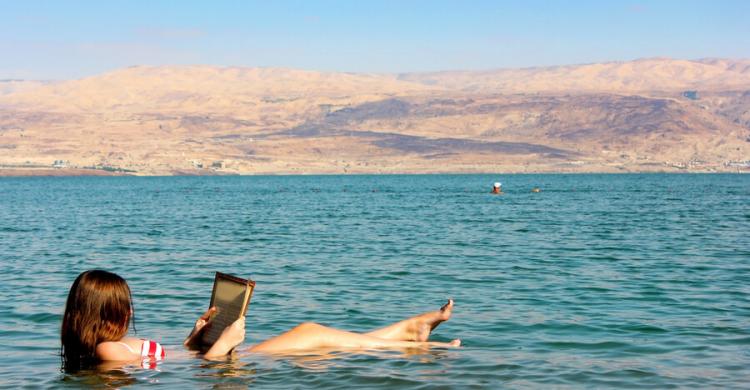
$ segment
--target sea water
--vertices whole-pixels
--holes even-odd
[[[750,175],[426,175],[384,176],[132,177],[0,178],[0,385],[7,387],[140,387],[154,382],[169,387],[351,388],[358,387],[462,388],[669,387],[748,388],[750,377]],[[192,357],[181,348],[181,341],[209,302],[214,270],[254,279],[257,285],[247,317],[247,346],[308,320],[352,331],[366,331],[442,305],[449,297],[456,299],[454,317],[435,330],[433,340],[463,339],[463,347],[380,351],[336,351],[288,356],[239,355],[235,360],[211,362]],[[133,291],[137,336],[155,339],[167,347],[168,358],[154,369],[132,367],[67,374],[60,371],[59,329],[66,293],[80,271],[104,268],[126,277]],[[503,182],[504,195],[488,194],[495,181]]]

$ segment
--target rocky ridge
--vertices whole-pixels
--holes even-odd
[[[51,82],[0,81],[0,174],[61,172],[153,175],[170,174],[339,173],[527,172],[750,171],[750,60],[710,59],[695,60],[645,59],[627,62],[473,72],[444,72],[389,75],[315,72],[290,69],[194,66],[132,67],[78,80]]]

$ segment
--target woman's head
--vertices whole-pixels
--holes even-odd
[[[91,270],[82,273],[78,276],[71,287],[67,300],[61,328],[61,355],[64,368],[70,370],[74,370],[96,363],[96,347],[99,343],[107,341],[116,341],[125,336],[128,330],[128,323],[133,317],[130,289],[124,279],[113,273],[101,270]]]

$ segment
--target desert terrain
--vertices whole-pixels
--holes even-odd
[[[58,81],[0,80],[0,175],[69,175],[92,174],[167,175],[368,173],[595,172],[750,172],[750,60],[717,59],[685,60],[656,58],[631,61],[538,68],[396,74],[370,74],[319,72],[290,69],[195,66],[131,67],[77,80]]]

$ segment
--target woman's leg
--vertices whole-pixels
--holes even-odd
[[[330,328],[316,323],[304,323],[283,334],[265,341],[248,349],[249,352],[278,352],[294,350],[308,350],[326,348],[342,348],[346,349],[375,348],[401,348],[431,346],[438,346],[451,347],[460,346],[460,340],[454,340],[449,343],[408,341],[383,339],[372,336]]]
[[[410,341],[427,341],[432,331],[441,323],[448,320],[452,313],[454,301],[451,298],[447,303],[438,310],[421,314],[416,316],[364,334],[384,339]]]
[[[450,317],[454,301],[450,300],[443,308],[434,312],[425,313],[366,334],[355,333],[336,329],[313,323],[303,323],[287,332],[249,348],[249,352],[277,352],[295,350],[330,348],[344,348],[348,349],[365,348],[407,348],[412,347],[435,346],[455,347],[460,345],[460,340],[454,340],[449,343],[428,342],[427,339],[431,330]]]

